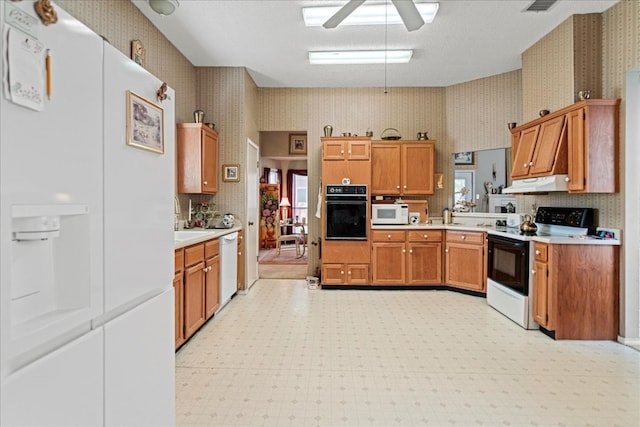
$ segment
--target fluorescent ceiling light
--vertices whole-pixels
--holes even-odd
[[[179,6],[179,0],[148,0],[149,6],[157,13],[164,16],[172,14]]]
[[[390,64],[395,63],[408,63],[412,56],[413,50],[364,50],[362,51],[309,51],[309,60],[311,64],[321,65],[336,64],[380,64],[385,62]]]
[[[389,5],[388,10],[386,4],[363,4],[356,9],[346,18],[342,21],[340,25],[370,25],[399,24],[403,23],[396,9],[393,5]],[[303,8],[303,15],[306,26],[321,26],[343,6],[328,7],[323,6],[321,7],[309,7]],[[439,7],[439,3],[415,3],[415,4],[425,23],[431,23],[434,19],[437,13]],[[385,21],[385,16],[388,11],[388,16]]]

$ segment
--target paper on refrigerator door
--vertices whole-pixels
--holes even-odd
[[[45,72],[45,64],[46,48],[44,43],[13,28],[9,28],[7,45],[8,51],[8,83],[9,99],[16,104],[38,111],[43,111],[44,107]]]

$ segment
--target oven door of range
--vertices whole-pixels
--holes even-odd
[[[487,277],[500,284],[524,296],[529,296],[529,241],[519,240],[490,234],[488,237],[488,254]]]
[[[341,196],[327,196],[326,205],[326,217],[325,221],[326,231],[325,240],[368,240],[367,231],[368,227],[367,202],[366,197],[352,196],[347,197]]]

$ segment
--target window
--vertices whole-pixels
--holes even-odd
[[[293,191],[292,210],[292,215],[296,222],[300,222],[303,218],[308,219],[308,209],[307,176],[293,174],[292,191]]]

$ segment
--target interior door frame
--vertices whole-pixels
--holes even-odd
[[[243,251],[247,255],[244,257],[245,263],[245,278],[244,289],[247,290],[259,279],[258,258],[260,213],[259,206],[259,170],[260,148],[248,137],[247,142],[246,167],[247,171],[246,188],[247,199],[245,217],[247,220],[245,229],[246,231]],[[255,153],[255,159],[251,159],[251,153]]]

